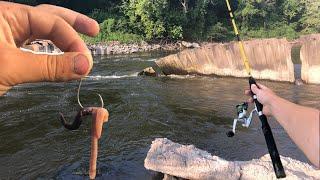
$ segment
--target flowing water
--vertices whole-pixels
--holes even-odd
[[[155,173],[144,169],[143,162],[152,141],[158,137],[165,137],[177,142],[185,144],[193,144],[197,147],[228,160],[248,160],[259,157],[267,153],[267,148],[261,130],[259,120],[255,119],[249,129],[239,128],[235,137],[229,139],[225,133],[230,130],[233,119],[236,115],[235,105],[247,99],[243,94],[244,87],[248,87],[246,79],[185,76],[138,77],[137,73],[146,67],[155,65],[154,61],[159,57],[166,55],[164,52],[155,54],[143,54],[131,56],[122,56],[96,57],[94,69],[88,78],[84,81],[81,92],[82,103],[87,106],[99,106],[98,92],[103,96],[106,106],[110,113],[109,122],[104,125],[104,131],[99,143],[98,172],[97,179],[156,179]],[[78,109],[76,98],[77,82],[61,83],[52,83],[30,84],[16,87],[0,99],[0,179],[37,179],[82,179],[87,178],[90,152],[90,118],[86,119],[78,131],[71,132],[63,128],[58,119],[58,113],[63,112],[70,121]],[[296,103],[320,109],[320,85],[310,85],[296,86],[292,84],[264,81],[258,81],[267,85],[280,95]],[[307,162],[306,158],[288,137],[285,131],[271,118],[270,122],[280,154]]]

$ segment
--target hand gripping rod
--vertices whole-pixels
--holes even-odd
[[[263,106],[257,99],[257,97],[253,92],[252,95],[254,102],[258,112],[259,118],[261,122],[263,132],[268,149],[272,162],[275,173],[277,178],[285,178],[286,176],[280,157],[277,149],[271,129],[267,120],[267,118],[263,113]],[[259,88],[254,78],[253,78],[251,74],[251,70],[249,62],[247,56],[245,52],[243,43],[240,37],[238,29],[236,25],[234,16],[230,5],[229,0],[226,0],[226,2],[229,13],[232,23],[235,34],[236,34],[239,46],[241,57],[244,63],[247,72],[249,76],[249,81],[250,89],[251,91],[251,85],[254,84]]]

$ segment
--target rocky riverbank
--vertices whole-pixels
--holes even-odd
[[[121,44],[118,42],[112,42],[105,44],[88,44],[88,47],[91,51],[93,55],[100,55],[121,54],[129,54],[141,52],[160,51],[160,50],[167,51],[178,51],[189,48],[197,48],[201,46],[197,43],[193,42],[194,43],[184,41],[180,41],[169,43],[149,43],[142,41],[144,42],[139,43],[127,44]]]
[[[198,43],[194,42],[179,41],[167,43],[161,43],[163,42],[155,43],[149,43],[142,41],[141,43],[123,44],[117,41],[112,41],[114,42],[105,43],[91,44],[87,44],[88,49],[90,50],[93,55],[100,55],[123,54],[129,54],[142,52],[161,51],[178,51],[186,49],[199,48],[200,46]],[[49,40],[38,39],[25,45],[21,48],[22,50],[35,52],[40,53],[55,54],[62,53],[62,51]]]

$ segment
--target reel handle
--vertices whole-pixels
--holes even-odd
[[[274,170],[277,178],[285,178],[286,176],[280,157],[277,149],[273,135],[271,129],[267,120],[267,117],[263,114],[262,109],[263,111],[263,106],[257,99],[256,95],[251,91],[252,92],[252,96],[254,100],[255,105],[257,109],[260,121],[261,121],[263,133],[265,138],[266,143],[268,148],[269,154],[271,158]],[[250,91],[251,89],[251,85],[254,84],[259,88],[255,80],[251,75],[249,78]]]

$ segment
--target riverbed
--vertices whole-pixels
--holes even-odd
[[[154,53],[150,54],[138,54],[127,56],[121,56],[95,57],[92,73],[84,80],[81,92],[81,101],[84,106],[99,106],[99,100],[96,93],[100,93],[104,99],[106,107],[110,113],[109,122],[104,125],[104,131],[99,143],[98,170],[97,179],[156,179],[156,173],[144,169],[143,162],[152,141],[158,137],[166,137],[176,142],[184,144],[193,144],[197,147],[228,160],[247,160],[258,158],[267,153],[265,141],[260,126],[260,121],[256,117],[249,129],[239,127],[235,137],[229,139],[225,133],[230,130],[234,118],[236,114],[235,106],[247,99],[243,94],[243,90],[248,87],[247,79],[192,76],[137,77],[138,72],[149,66],[155,66],[155,60],[168,54],[166,53]],[[71,121],[79,108],[76,97],[78,81],[65,83],[47,83],[20,85],[12,89],[4,96],[0,98],[0,179],[17,179],[21,178],[30,179],[40,178],[69,179],[82,179],[87,178],[90,152],[90,118],[85,119],[79,130],[72,132],[65,129],[61,126],[59,119],[59,112],[63,113]],[[307,85],[297,86],[293,84],[265,81],[258,81],[271,88],[279,95],[299,104],[316,108],[320,108],[320,85]],[[306,158],[275,120],[269,119],[280,154],[303,161],[308,162]]]

